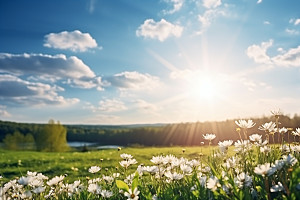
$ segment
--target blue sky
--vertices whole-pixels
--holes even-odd
[[[64,124],[125,124],[148,123],[166,123],[223,120],[237,118],[259,117],[263,115],[270,115],[270,110],[281,108],[284,114],[300,114],[300,1],[296,0],[139,0],[89,0],[41,1],[29,0],[19,1],[0,1],[0,100],[0,119],[11,121],[45,123],[50,119],[60,120]]]

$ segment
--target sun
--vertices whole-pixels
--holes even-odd
[[[204,76],[200,77],[191,82],[192,83],[191,90],[192,94],[193,92],[193,96],[195,96],[199,98],[211,99],[214,95],[216,91],[215,88],[215,86],[213,82],[210,77],[202,77]]]

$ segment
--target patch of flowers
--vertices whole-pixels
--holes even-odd
[[[71,183],[65,182],[65,175],[56,176],[51,179],[40,173],[28,171],[26,175],[3,184],[0,188],[0,199],[121,199],[134,200],[143,199],[150,200],[183,199],[255,199],[259,200],[266,199],[289,199],[293,200],[300,199],[300,146],[296,139],[300,132],[300,128],[293,130],[283,127],[279,128],[279,117],[283,113],[279,110],[271,111],[276,121],[263,124],[257,129],[264,131],[265,135],[257,134],[247,135],[247,129],[252,128],[256,125],[252,120],[243,120],[235,121],[238,127],[236,130],[241,140],[234,141],[230,140],[218,141],[219,149],[213,149],[211,155],[204,156],[201,152],[197,158],[190,160],[172,155],[158,155],[151,158],[152,165],[148,166],[139,163],[132,155],[124,153],[120,154],[119,173],[105,172],[98,166],[92,166],[88,169],[92,178],[82,180],[80,179]],[[270,144],[270,136],[274,138],[275,132],[281,140],[281,144]],[[208,141],[209,146],[216,137],[214,134],[204,134],[204,139]],[[294,143],[284,141],[284,134],[294,134]],[[228,148],[234,145],[235,156],[229,156]],[[135,173],[129,173],[130,169],[135,169]]]

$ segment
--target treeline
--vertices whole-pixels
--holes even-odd
[[[97,142],[97,143],[105,145],[129,145],[136,144],[148,146],[168,146],[172,145],[193,146],[198,145],[204,140],[202,135],[208,133],[216,134],[217,138],[211,142],[216,145],[218,141],[229,140],[238,140],[239,136],[236,131],[237,126],[235,123],[236,119],[230,120],[216,122],[205,122],[185,123],[181,123],[158,126],[137,127],[115,126],[100,126],[78,125],[64,125],[67,131],[67,141]],[[0,121],[0,139],[2,140],[8,134],[18,131],[24,135],[31,133],[36,138],[41,132],[40,130],[46,125],[38,124],[30,124],[7,122]],[[279,120],[281,122],[280,127],[295,128],[300,127],[300,116],[296,115],[293,117],[285,116],[281,116]],[[248,130],[248,135],[255,133],[265,134],[257,128],[266,122],[275,121],[274,117],[263,117],[261,118],[251,118],[256,124],[254,127]],[[293,141],[294,137],[290,136],[290,140]],[[289,139],[286,133],[285,140]],[[277,143],[277,135],[274,136]]]
[[[7,122],[0,122],[0,127],[2,140],[5,149],[14,150],[29,150],[48,151],[52,152],[57,151],[65,151],[69,149],[67,142],[67,137],[66,139],[67,131],[63,124],[62,126],[58,120],[57,124],[54,120],[49,120],[48,124],[42,125],[37,125],[17,123]],[[5,133],[6,130],[13,131],[13,133]]]

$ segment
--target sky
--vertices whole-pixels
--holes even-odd
[[[112,0],[47,0],[43,1],[29,0],[9,0],[0,2],[0,120],[9,121],[37,123],[47,123],[49,119],[59,120],[63,124],[130,124],[196,122],[232,119],[246,119],[252,117],[270,116],[270,110],[281,108],[284,114],[293,115],[300,112],[300,0],[294,0]]]

